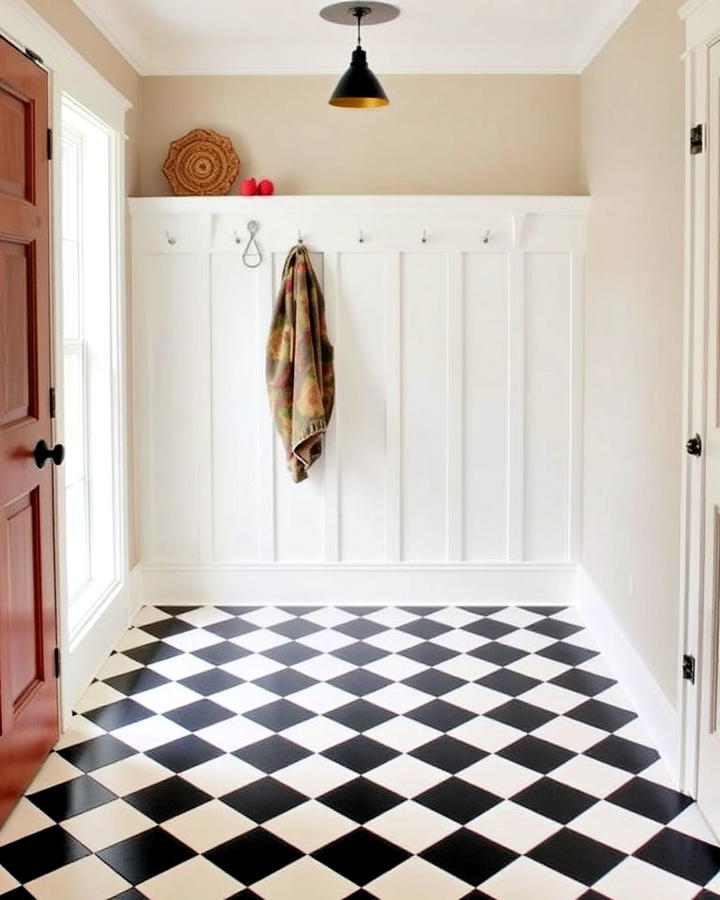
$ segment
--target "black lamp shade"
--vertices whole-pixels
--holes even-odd
[[[329,101],[331,105],[340,107],[363,108],[370,108],[388,105],[389,101],[379,81],[367,65],[367,58],[364,50],[359,45],[353,52],[350,66],[339,81]]]

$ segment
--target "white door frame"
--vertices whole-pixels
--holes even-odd
[[[685,201],[684,371],[682,443],[696,433],[704,437],[706,418],[707,359],[706,337],[709,294],[709,268],[711,261],[708,200],[710,177],[709,152],[712,135],[708,134],[709,110],[709,49],[720,40],[720,0],[690,0],[678,11],[686,26],[685,74],[685,138],[686,142]],[[681,568],[679,618],[678,675],[678,707],[680,728],[679,788],[697,797],[702,692],[699,677],[702,670],[702,645],[704,545],[704,511],[705,467],[704,456],[694,457],[683,452],[681,508]],[[703,125],[703,153],[692,155],[689,147],[690,129],[697,124]],[[698,677],[694,684],[683,677],[681,663],[683,653],[693,656]]]

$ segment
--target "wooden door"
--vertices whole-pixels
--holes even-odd
[[[699,661],[700,718],[698,800],[710,824],[720,835],[720,519],[720,207],[718,201],[720,185],[720,46],[716,44],[710,49],[709,68],[709,89],[710,110],[707,145],[710,172],[708,201],[709,229],[709,295],[707,326],[707,398],[704,454],[705,458],[704,589],[701,623],[701,651]]]
[[[54,567],[53,465],[37,466],[33,453],[40,440],[51,443],[50,390],[49,223],[47,130],[48,124],[48,74],[4,40],[0,39],[0,825],[25,789],[58,736],[58,702],[55,666],[56,626]]]

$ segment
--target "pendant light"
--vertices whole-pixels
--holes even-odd
[[[371,6],[350,6],[346,3],[336,3],[321,10],[320,14],[325,20],[339,24],[357,25],[357,47],[353,52],[349,68],[340,79],[329,101],[332,106],[351,108],[375,108],[388,105],[389,101],[379,81],[367,64],[367,56],[361,45],[361,24],[377,24],[395,19],[399,14],[397,7],[384,3],[376,3]]]

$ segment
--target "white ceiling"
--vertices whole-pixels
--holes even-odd
[[[318,16],[323,0],[103,0],[74,0],[141,74],[237,74],[338,73],[346,68],[354,41],[354,30],[326,22]],[[396,0],[402,14],[393,22],[365,28],[363,41],[372,68],[378,73],[473,73],[506,72],[579,73],[637,4],[638,0],[413,0]]]

